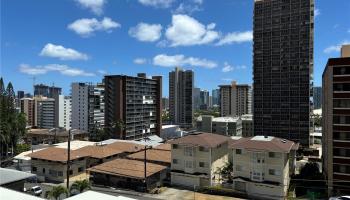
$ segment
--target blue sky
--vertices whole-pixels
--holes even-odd
[[[63,93],[69,95],[71,82],[100,82],[104,74],[118,74],[135,75],[139,72],[144,72],[150,75],[163,75],[163,95],[168,96],[168,72],[173,69],[174,65],[180,65],[195,72],[195,86],[209,90],[215,88],[220,84],[225,84],[233,80],[243,83],[252,83],[252,28],[253,0],[189,0],[185,1],[173,0],[27,0],[1,0],[1,74],[4,78],[5,82],[12,81],[16,90],[24,90],[32,93],[32,77],[36,76],[36,82],[63,87]],[[322,72],[329,57],[338,57],[340,43],[350,43],[350,0],[316,0],[315,39],[314,54],[315,66],[314,75],[315,85],[320,85]]]

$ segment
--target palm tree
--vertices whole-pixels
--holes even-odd
[[[60,199],[60,197],[62,194],[66,194],[66,198],[68,196],[68,192],[67,188],[63,187],[65,186],[57,185],[59,186],[54,186],[51,191],[50,190],[47,194],[47,198],[52,199],[50,198],[54,198],[56,200]]]
[[[81,180],[75,181],[72,185],[70,189],[70,191],[76,190],[80,192],[78,193],[82,193],[84,190],[92,188],[91,187],[89,181],[85,179],[86,180]]]

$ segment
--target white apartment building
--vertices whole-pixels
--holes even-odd
[[[71,128],[71,113],[72,115],[71,108],[72,104],[70,96],[59,95],[59,127],[62,127],[68,130]]]
[[[214,118],[213,116],[207,115],[203,115],[199,117],[198,118],[196,123],[197,127],[197,130],[202,132],[213,133],[222,135],[227,136],[241,136],[242,134],[242,120],[238,117],[218,117]]]
[[[72,121],[71,128],[76,129],[78,129],[82,131],[88,132],[89,118],[89,93],[92,87],[92,85],[91,84],[83,83],[72,83],[72,88],[71,92],[72,100],[72,105],[71,109],[72,113],[71,117]]]
[[[39,128],[54,128],[55,126],[55,115],[56,117],[55,108],[55,99],[51,98],[49,98],[38,96],[40,97],[34,97],[35,103],[35,125]]]
[[[228,143],[230,138],[225,136],[208,133],[199,133],[185,136],[181,138],[170,141],[169,143],[172,144],[171,151],[171,184],[191,188],[198,186],[211,186],[220,183],[219,176],[216,172],[218,168],[223,167],[228,161]]]
[[[241,138],[231,143],[230,147],[232,151],[233,172],[234,176],[233,181],[233,188],[238,191],[244,192],[251,198],[280,199],[285,199],[289,186],[290,178],[290,174],[293,174],[295,169],[295,160],[296,150],[298,149],[298,145],[291,141],[270,136],[254,136],[256,137]]]

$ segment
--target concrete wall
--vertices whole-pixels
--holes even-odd
[[[32,173],[37,174],[39,180],[42,181],[63,182],[67,181],[66,180],[66,175],[67,165],[64,163],[56,162],[52,162],[44,160],[38,160],[32,159]],[[89,178],[88,177],[85,171],[86,169],[86,160],[85,158],[82,160],[75,160],[71,162],[71,169],[73,173],[70,177],[70,181],[80,180],[85,179]],[[57,175],[50,174],[50,170],[57,172],[58,172]],[[78,173],[78,169],[81,168],[82,166],[82,171]],[[33,167],[35,167],[37,171],[33,171]]]

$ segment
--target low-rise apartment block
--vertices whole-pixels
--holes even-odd
[[[201,132],[213,133],[228,136],[241,136],[242,134],[242,120],[238,117],[218,117],[214,118],[213,116],[208,116],[202,115],[204,116],[199,117],[197,121],[197,130]]]
[[[216,173],[217,169],[223,167],[228,161],[228,142],[230,138],[225,136],[209,133],[201,133],[190,135],[168,142],[172,144],[171,151],[171,157],[172,161],[171,166],[171,184],[192,188],[196,186],[210,186],[220,182],[219,177]]]
[[[279,199],[283,199],[286,197],[289,186],[290,179],[290,175],[294,173],[295,167],[295,160],[296,150],[298,149],[298,145],[291,141],[279,138],[268,136],[253,136],[255,137],[241,138],[230,143],[230,148],[232,149],[233,173],[233,188],[238,191],[246,193],[251,198]]]

